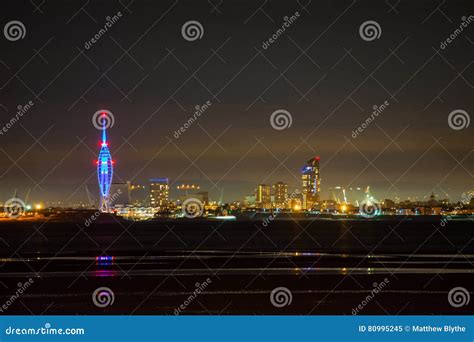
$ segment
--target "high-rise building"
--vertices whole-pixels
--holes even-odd
[[[274,199],[275,207],[281,209],[286,209],[288,206],[288,185],[282,182],[278,182],[273,186],[274,190]]]
[[[255,192],[255,199],[256,207],[262,209],[270,209],[271,207],[271,189],[270,185],[264,184],[259,184]]]
[[[319,162],[320,160],[319,155],[309,160],[303,168],[302,171],[302,180],[303,210],[310,210],[320,199],[321,186],[320,169]]]
[[[113,174],[113,162],[108,146],[107,138],[106,134],[107,112],[100,113],[100,119],[102,123],[102,138],[101,147],[98,158],[97,163],[97,170],[98,180],[100,191],[100,210],[103,212],[110,212],[110,201],[109,197],[110,193],[110,187],[112,182]]]
[[[209,203],[209,195],[208,191],[199,191],[201,192],[197,192],[196,195],[202,198],[202,200],[203,204],[208,205]]]
[[[255,208],[256,203],[255,200],[255,195],[244,196],[244,206],[248,208]]]
[[[389,199],[385,199],[382,203],[382,208],[385,209],[394,209],[396,206],[395,202],[393,200]]]
[[[150,206],[157,208],[164,208],[169,202],[169,178],[154,178],[149,180],[150,184]]]
[[[113,183],[111,184],[110,193],[110,204],[114,206],[126,206],[131,204],[131,185],[130,181],[128,181],[124,183],[123,182],[119,183]]]

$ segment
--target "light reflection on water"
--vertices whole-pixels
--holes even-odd
[[[108,277],[117,276],[121,275],[122,272],[121,271],[111,270],[94,270],[92,276],[103,277]]]
[[[209,251],[175,251],[174,253],[155,255],[137,256],[133,255],[111,256],[100,256],[96,257],[86,256],[49,256],[47,255],[31,257],[14,257],[0,258],[0,262],[5,263],[17,262],[46,261],[89,261],[94,260],[101,265],[108,265],[117,262],[133,261],[138,259],[142,262],[148,261],[178,260],[183,259],[249,259],[286,258],[291,257],[300,259],[310,257],[340,259],[383,259],[383,263],[397,263],[399,258],[409,257],[409,259],[429,259],[434,261],[425,260],[422,262],[433,262],[445,259],[474,259],[474,254],[377,254],[327,253],[303,251],[289,252],[232,252],[211,250]]]

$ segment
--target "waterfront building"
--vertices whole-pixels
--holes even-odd
[[[169,202],[169,178],[153,178],[149,179],[150,185],[149,183],[150,189],[150,206],[156,208],[163,208],[167,206]]]
[[[303,210],[311,210],[314,205],[320,200],[321,187],[320,168],[319,161],[320,163],[320,157],[317,156],[309,160],[305,165],[302,170],[302,180]]]
[[[256,189],[255,192],[255,203],[257,208],[262,209],[270,209],[271,207],[271,189],[270,185],[264,184],[259,184]]]
[[[274,200],[275,208],[281,209],[285,209],[288,208],[288,184],[286,184],[282,182],[278,182],[273,186],[274,192]]]

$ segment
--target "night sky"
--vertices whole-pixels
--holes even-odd
[[[98,196],[95,159],[99,150],[100,131],[92,125],[92,115],[101,108],[113,112],[116,124],[108,130],[111,153],[116,162],[114,180],[145,184],[148,178],[169,177],[174,187],[182,182],[197,182],[215,199],[223,192],[225,201],[240,199],[252,193],[257,183],[288,182],[291,190],[300,187],[300,169],[310,157],[321,156],[322,198],[327,198],[332,186],[369,186],[376,199],[417,196],[421,199],[433,193],[458,201],[462,192],[474,188],[473,124],[460,130],[451,129],[447,118],[453,110],[465,110],[469,119],[474,113],[473,21],[442,50],[440,46],[474,11],[473,1],[249,1],[50,1],[10,1],[2,1],[0,15],[2,28],[13,19],[22,22],[26,29],[25,37],[13,42],[0,35],[0,129],[15,115],[17,106],[33,101],[34,105],[0,137],[0,202],[12,197],[15,190],[23,198],[30,188],[30,201],[62,200],[68,203],[87,199],[85,185]],[[191,20],[199,21],[204,31],[201,39],[189,41],[182,37],[182,25]],[[275,130],[270,123],[271,114],[278,109],[288,110],[292,119],[291,127]],[[376,21],[381,29],[380,38],[369,41],[362,39],[358,29],[365,21]],[[208,102],[212,105],[177,139],[174,134],[193,114],[196,106]],[[123,15],[88,50],[85,46],[117,11]],[[385,100],[390,104],[355,139],[352,134]],[[266,50],[262,46],[296,11],[300,15]]]

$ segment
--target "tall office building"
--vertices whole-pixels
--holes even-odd
[[[282,182],[278,182],[273,186],[274,188],[274,197],[275,207],[281,209],[286,209],[288,206],[288,185]]]
[[[155,178],[149,180],[150,184],[150,206],[157,208],[164,208],[169,202],[169,178]]]
[[[270,185],[264,184],[259,184],[255,192],[255,199],[256,207],[262,209],[270,209],[271,207],[271,189]]]
[[[321,186],[320,169],[319,163],[320,159],[319,156],[311,159],[305,165],[302,170],[302,180],[303,210],[310,210],[320,199]]]

